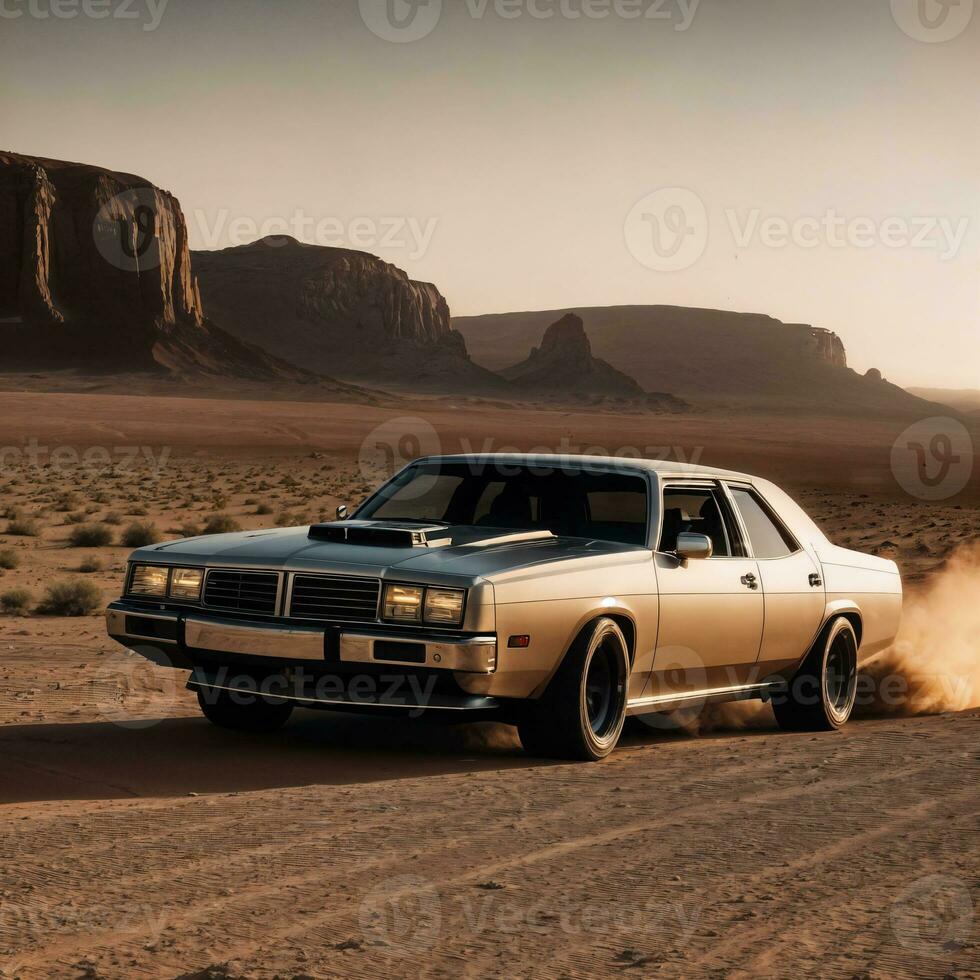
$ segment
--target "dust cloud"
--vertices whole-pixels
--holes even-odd
[[[902,623],[895,644],[861,664],[862,686],[859,690],[858,715],[894,714],[899,715],[932,714],[980,707],[980,540],[956,551],[923,589],[906,595]]]

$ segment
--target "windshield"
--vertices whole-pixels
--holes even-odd
[[[585,472],[459,462],[417,464],[399,474],[355,514],[357,519],[424,521],[510,530],[549,530],[556,534],[640,545],[647,544],[648,484],[642,476],[620,473]]]

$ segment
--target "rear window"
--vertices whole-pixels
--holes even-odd
[[[754,557],[761,559],[769,559],[785,557],[799,550],[798,545],[787,530],[752,491],[745,488],[730,487],[733,498],[741,516],[753,549]]]

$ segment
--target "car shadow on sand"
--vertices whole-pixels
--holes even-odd
[[[530,759],[522,751],[514,728],[488,723],[450,726],[424,721],[298,710],[284,729],[269,735],[249,735],[218,729],[202,718],[169,718],[131,728],[109,722],[19,725],[0,728],[0,804],[69,799],[107,799],[235,792],[310,785],[339,785],[416,777],[549,765],[547,761]]]
[[[168,718],[123,725],[109,722],[38,724],[0,727],[0,804],[61,800],[173,797],[317,785],[343,785],[441,775],[534,768],[569,764],[525,755],[514,727],[490,722],[449,725],[426,720],[298,710],[283,730],[261,736],[221,730],[200,717]],[[670,724],[644,724],[635,719],[624,732],[619,751],[646,747],[664,749],[672,743],[691,743],[691,733]],[[698,734],[707,740],[731,737],[732,730]],[[737,737],[767,734],[763,731],[740,730]]]

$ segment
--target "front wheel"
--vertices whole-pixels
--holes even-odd
[[[825,629],[785,691],[773,696],[772,705],[777,722],[782,729],[800,731],[838,730],[847,722],[854,708],[857,690],[857,661],[858,643],[853,626],[846,618],[838,617]]]
[[[618,742],[624,723],[630,665],[627,644],[620,628],[612,619],[604,618],[596,621],[584,630],[575,641],[541,699],[529,706],[527,716],[517,725],[522,744],[530,755],[589,761],[597,761],[609,755]]]
[[[245,732],[260,733],[270,733],[284,726],[292,714],[293,705],[288,702],[268,699],[256,694],[199,689],[197,693],[199,705],[206,718],[217,727]]]

